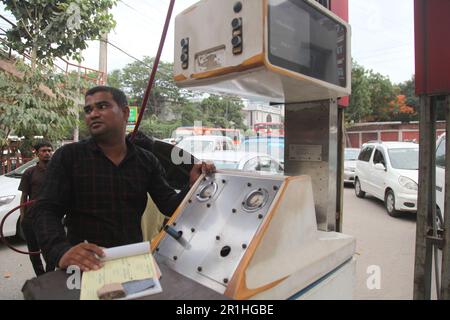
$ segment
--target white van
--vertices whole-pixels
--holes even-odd
[[[355,193],[357,197],[363,198],[367,192],[385,202],[384,203],[386,210],[389,215],[394,217],[399,216],[401,212],[417,212],[418,169],[419,153],[419,145],[409,142],[385,142],[377,141],[367,143],[363,146],[358,158],[356,165],[355,176]]]

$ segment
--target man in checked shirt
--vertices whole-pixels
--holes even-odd
[[[90,89],[85,96],[85,120],[92,137],[80,142],[64,146],[56,151],[48,169],[46,182],[32,212],[34,220],[33,227],[47,264],[63,269],[76,264],[82,271],[97,270],[103,266],[98,258],[103,256],[102,247],[113,247],[142,241],[141,217],[146,205],[148,192],[163,215],[171,216],[202,172],[209,174],[216,171],[214,165],[202,163],[194,165],[190,175],[189,185],[178,193],[169,186],[162,173],[162,168],[156,157],[150,152],[134,145],[126,139],[126,127],[129,115],[129,109],[125,94],[116,88],[101,86]],[[66,214],[67,235],[60,221]]]

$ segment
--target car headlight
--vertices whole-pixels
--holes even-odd
[[[15,199],[15,195],[9,195],[7,196],[0,196],[0,206],[6,205],[10,203]]]
[[[416,191],[418,190],[418,186],[416,182],[409,178],[402,176],[400,176],[399,179],[399,184],[407,189],[413,190]]]

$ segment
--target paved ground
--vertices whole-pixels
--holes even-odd
[[[408,214],[400,218],[393,218],[387,215],[382,202],[371,197],[363,199],[355,198],[353,187],[346,187],[344,191],[344,233],[354,235],[357,239],[357,278],[355,292],[355,299],[412,299],[413,295],[414,252],[415,246],[415,214]],[[28,257],[17,254],[7,249],[4,245],[0,243],[0,300],[7,299],[22,299],[21,288],[26,280],[32,278],[34,274]],[[369,275],[367,271],[369,266],[379,266],[381,272],[380,289],[369,290],[366,284]],[[20,248],[25,249],[23,242],[12,238],[12,243]]]
[[[344,213],[343,232],[355,236],[357,240],[357,281],[355,291],[355,299],[413,299],[414,261],[416,225],[416,215],[408,213],[399,218],[393,218],[389,216],[384,208],[383,202],[370,196],[360,199],[355,196],[353,187],[346,187],[344,191]],[[381,273],[380,289],[369,290],[366,283],[370,275],[366,272],[370,266],[379,266]]]
[[[34,277],[35,275],[28,257],[14,252],[9,249],[2,243],[0,243],[0,300],[23,299],[21,289],[25,281]],[[27,249],[24,241],[13,238],[9,238],[10,243],[20,249],[26,251]]]

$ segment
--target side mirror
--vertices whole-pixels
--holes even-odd
[[[385,171],[386,171],[386,167],[381,163],[376,163],[378,164],[374,164],[376,165],[374,166],[376,170]]]

